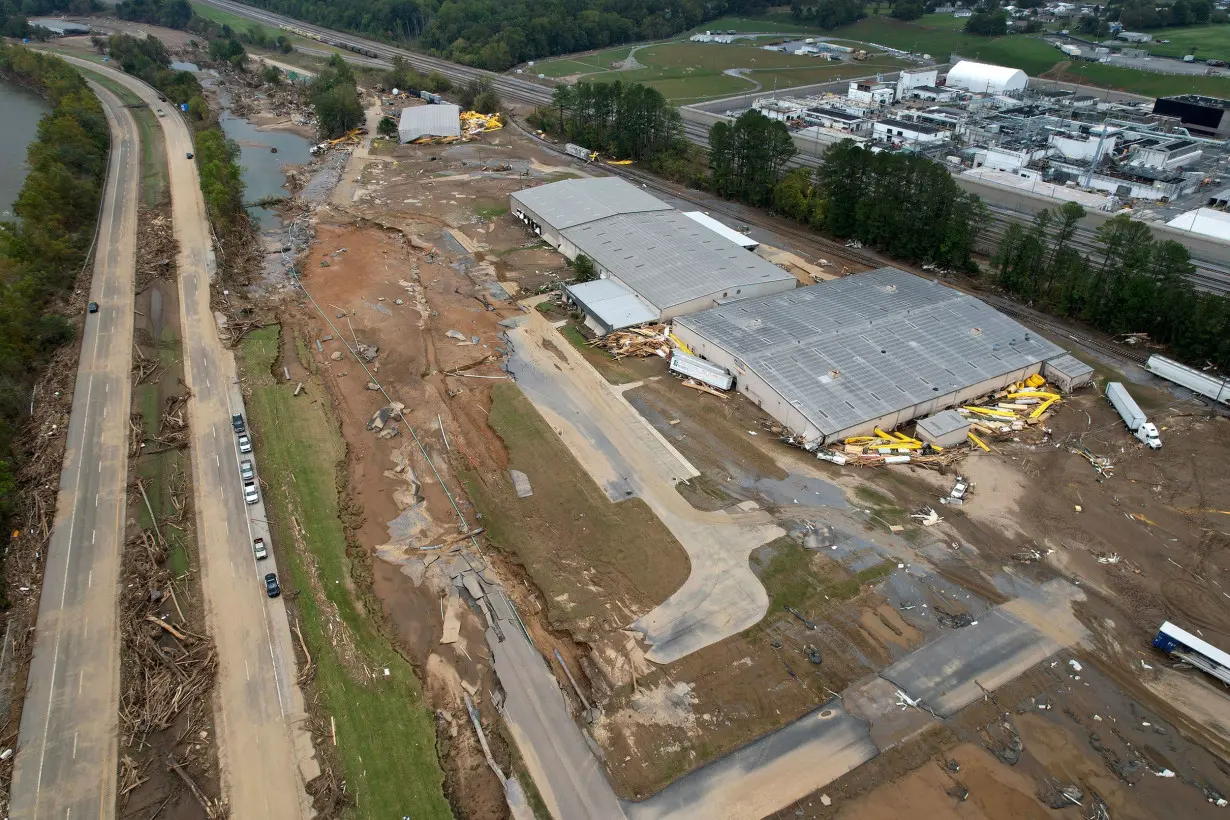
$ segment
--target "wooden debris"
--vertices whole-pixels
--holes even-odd
[[[609,351],[616,359],[632,356],[642,358],[655,355],[664,358],[669,357],[672,347],[664,323],[615,331],[590,342],[590,345]]]

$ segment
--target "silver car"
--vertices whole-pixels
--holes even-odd
[[[244,499],[248,505],[256,504],[259,500],[258,492],[255,482],[247,482],[243,484],[244,494]]]
[[[252,460],[246,459],[241,461],[239,466],[242,480],[246,482],[254,480],[255,476],[254,466]]]
[[[241,453],[248,453],[252,452],[252,443],[250,437],[246,434],[242,434],[237,437],[238,448]]]

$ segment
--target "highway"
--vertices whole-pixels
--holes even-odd
[[[9,816],[15,820],[111,818],[115,816],[119,681],[118,585],[121,547],[124,541],[134,299],[134,265],[140,173],[139,135],[132,113],[111,93],[95,84],[111,129],[112,141],[98,232],[99,240],[89,298],[100,305],[99,313],[86,316],[52,536],[48,548],[31,662],[18,737]]]
[[[190,390],[190,445],[199,558],[209,633],[216,643],[219,665],[214,704],[223,796],[233,817],[272,820],[305,820],[314,814],[304,784],[319,773],[307,728],[302,691],[298,688],[290,631],[283,599],[266,598],[262,575],[276,570],[275,557],[257,563],[252,553],[252,536],[268,536],[262,504],[249,507],[243,499],[231,413],[243,411],[233,355],[222,348],[210,303],[210,282],[216,268],[196,163],[185,156],[194,148],[188,128],[172,106],[160,102],[153,88],[117,70],[73,58],[66,60],[104,74],[129,87],[152,107],[168,111],[160,119],[167,147],[174,230],[179,244],[178,266],[185,381]],[[123,372],[127,375],[129,351],[125,346]]]

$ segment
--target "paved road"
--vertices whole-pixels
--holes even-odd
[[[180,248],[178,261],[185,381],[192,391],[190,442],[202,579],[210,633],[217,644],[219,667],[215,706],[223,791],[233,817],[287,820],[311,817],[312,810],[304,784],[319,772],[306,728],[302,694],[297,685],[291,635],[283,600],[266,598],[261,576],[276,569],[273,558],[257,563],[251,551],[252,536],[268,536],[262,504],[251,508],[244,503],[238,469],[239,456],[230,423],[231,411],[242,412],[233,356],[221,346],[210,304],[210,281],[215,265],[196,164],[185,157],[193,148],[189,131],[172,106],[159,101],[153,89],[119,71],[68,58],[125,84],[152,106],[168,112],[160,119],[167,145],[174,228]]]
[[[119,678],[117,613],[120,551],[124,538],[134,290],[133,272],[140,166],[138,130],[131,114],[113,94],[95,86],[112,130],[112,142],[90,299],[101,304],[98,314],[87,315],[53,530],[48,549],[32,659],[19,734],[11,796],[11,818],[111,818],[115,810]]]
[[[678,540],[690,558],[690,576],[674,594],[629,627],[642,633],[652,648],[645,656],[655,663],[669,663],[757,624],[768,608],[768,595],[747,561],[751,551],[785,533],[763,512],[733,514],[696,511],[675,489],[676,482],[696,476],[696,471],[620,394],[634,385],[612,387],[538,311],[531,309],[508,334],[516,349],[511,366],[519,385],[612,502],[636,495],[643,500]]]

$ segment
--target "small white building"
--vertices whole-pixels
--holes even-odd
[[[946,86],[953,88],[960,88],[973,93],[990,94],[1001,94],[1005,92],[1019,91],[1027,88],[1028,76],[1021,70],[1002,66],[961,60],[948,72]]]
[[[754,100],[752,107],[768,118],[785,122],[789,124],[801,121],[802,115],[802,110],[800,106],[790,102],[768,98]]]
[[[888,118],[873,123],[873,135],[876,140],[898,144],[925,144],[943,142],[951,136],[951,132],[929,125],[897,119]]]
[[[1146,33],[1123,31],[1116,34],[1116,38],[1127,42],[1138,43],[1147,43],[1153,40],[1152,34]]]
[[[446,103],[440,103],[402,108],[398,129],[400,143],[408,143],[424,137],[460,137],[461,133],[459,105]]]
[[[695,211],[691,212],[683,212],[683,215],[732,242],[745,250],[754,251],[759,247],[760,242],[751,238],[745,234],[731,228],[703,212]]]
[[[1052,134],[1048,141],[1049,145],[1065,159],[1093,161],[1099,150],[1099,142],[1101,143],[1100,152],[1101,157],[1111,156],[1115,150],[1118,140],[1118,135],[1110,134],[1104,138],[1094,132],[1081,138],[1060,134]]]
[[[887,106],[892,104],[897,96],[895,86],[884,83],[867,83],[856,81],[850,81],[847,96],[849,100],[869,106]]]
[[[1192,165],[1204,155],[1199,144],[1191,140],[1182,139],[1170,140],[1148,138],[1129,147],[1130,155],[1128,163],[1132,166],[1164,170],[1169,170]]]
[[[934,87],[938,79],[938,71],[934,68],[928,69],[903,69],[900,73],[896,85],[896,100],[907,99],[907,92],[914,88]]]
[[[1211,237],[1226,242],[1230,242],[1230,213],[1210,208],[1201,207],[1184,213],[1167,222],[1168,226],[1184,231]]]
[[[973,11],[964,9],[953,12],[953,18],[963,19],[973,17]]]
[[[935,102],[949,102],[956,99],[960,93],[956,90],[943,87],[930,86],[915,86],[904,92],[900,99],[917,99]]]
[[[827,107],[818,106],[805,109],[802,118],[803,122],[812,126],[850,133],[864,133],[869,130],[870,122],[863,116]]]

